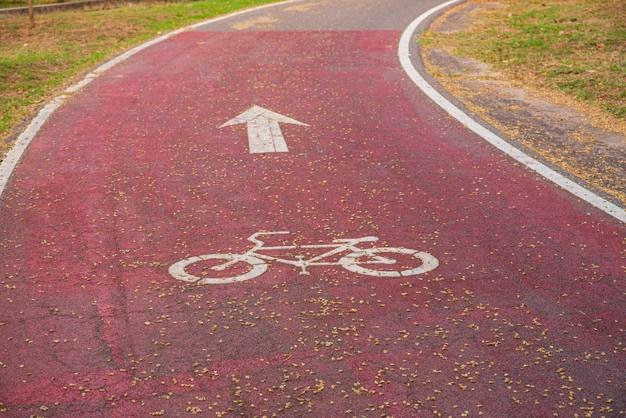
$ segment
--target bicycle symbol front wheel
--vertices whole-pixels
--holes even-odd
[[[171,265],[169,269],[170,275],[176,279],[190,283],[203,284],[224,284],[245,281],[255,278],[266,272],[268,266],[263,260],[249,255],[233,254],[209,254],[186,258]],[[187,272],[187,268],[193,264],[209,260],[224,260],[224,262],[234,261],[248,263],[252,268],[244,273],[228,277],[219,278],[201,277],[196,276]]]
[[[365,275],[381,277],[402,277],[418,275],[424,273],[434,270],[439,265],[439,261],[433,256],[425,252],[421,252],[413,249],[388,247],[390,248],[373,248],[349,254],[341,258],[339,262],[343,267],[349,271]],[[378,270],[365,267],[364,264],[371,265],[388,264],[380,262],[372,261],[368,262],[361,260],[361,265],[359,259],[366,257],[371,259],[376,257],[378,253],[388,253],[412,256],[412,257],[421,261],[421,265],[414,268],[403,270]]]

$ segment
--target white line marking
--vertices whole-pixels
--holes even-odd
[[[302,0],[286,0],[275,3],[267,4],[235,12],[196,23],[173,31],[139,45],[104,63],[88,74],[81,80],[65,89],[64,93],[50,100],[31,121],[25,130],[20,134],[13,147],[7,154],[5,158],[0,164],[0,198],[2,197],[13,171],[32,140],[51,115],[65,100],[68,96],[77,92],[110,68],[126,60],[141,51],[151,46],[168,39],[180,33],[205,25],[232,18],[244,14],[254,12],[259,10],[304,1]]]
[[[621,208],[571,180],[523,152],[483,126],[444,97],[430,84],[421,76],[411,61],[410,56],[410,43],[414,39],[413,35],[419,25],[431,16],[441,10],[457,3],[463,0],[451,0],[427,11],[412,21],[402,34],[398,49],[398,56],[403,69],[414,83],[432,100],[469,129],[480,136],[485,140],[517,161],[576,196],[622,222],[626,222],[626,212]]]
[[[249,143],[249,153],[255,153],[289,152],[284,138],[278,122],[284,123],[308,126],[308,125],[288,117],[256,105],[254,106],[232,119],[221,125],[220,128],[239,124],[246,123],[247,127]]]
[[[13,170],[19,161],[24,152],[33,138],[52,113],[63,103],[67,96],[61,95],[56,97],[46,104],[38,113],[29,124],[25,130],[20,134],[13,147],[7,154],[0,165],[0,197]]]

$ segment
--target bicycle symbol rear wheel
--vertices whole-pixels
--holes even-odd
[[[373,248],[349,254],[341,258],[339,262],[344,268],[352,272],[370,276],[385,277],[402,277],[418,275],[428,272],[435,269],[439,265],[439,261],[433,256],[425,252],[421,252],[413,249],[388,247],[390,248]],[[377,270],[368,268],[358,262],[360,257],[374,257],[379,253],[393,253],[412,256],[421,261],[421,265],[415,268],[398,271],[396,270]],[[376,262],[368,262],[369,265],[376,265]]]
[[[195,256],[176,262],[169,267],[169,274],[176,279],[190,283],[203,284],[225,284],[249,280],[257,277],[265,273],[268,267],[264,261],[258,258],[249,255],[233,254],[209,254],[205,255]],[[199,277],[187,272],[186,268],[195,263],[208,260],[224,260],[224,262],[233,261],[244,262],[252,266],[250,270],[242,274],[221,278]]]

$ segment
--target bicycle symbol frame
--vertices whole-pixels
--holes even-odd
[[[340,266],[349,271],[364,275],[380,277],[403,277],[419,275],[433,270],[439,266],[439,260],[428,253],[412,249],[400,247],[379,247],[362,249],[357,247],[358,243],[376,242],[380,238],[373,236],[358,238],[334,239],[331,244],[320,244],[277,246],[267,246],[257,237],[270,235],[289,234],[289,231],[259,231],[248,237],[248,241],[253,243],[254,247],[242,254],[209,254],[191,257],[178,261],[169,267],[169,274],[176,279],[190,283],[203,284],[222,284],[246,281],[258,277],[267,271],[269,262],[275,262],[290,265],[300,269],[299,274],[304,275],[310,274],[307,268],[315,266]],[[186,268],[195,263],[207,260],[225,260],[225,262],[209,268],[214,271],[223,271],[239,262],[245,262],[253,267],[245,273],[223,278],[198,277],[187,272]],[[421,262],[419,266],[405,270],[377,270],[368,268],[369,265],[391,265],[397,263],[394,259],[379,255],[377,253],[393,253],[411,256]],[[306,259],[301,255],[296,255],[294,259],[288,259],[260,253],[259,251],[295,250],[296,249],[327,249],[327,251],[319,255]],[[346,251],[350,252],[335,261],[322,261]],[[368,260],[358,260],[366,256]]]

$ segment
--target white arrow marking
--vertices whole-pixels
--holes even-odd
[[[238,124],[246,123],[247,127],[249,143],[249,153],[255,153],[289,152],[287,146],[279,125],[280,122],[305,126],[310,126],[306,124],[256,105],[220,126],[220,128]]]

